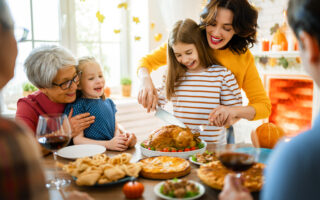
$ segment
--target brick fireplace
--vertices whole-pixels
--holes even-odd
[[[312,122],[314,100],[313,96],[314,92],[314,84],[312,80],[309,76],[303,75],[275,75],[265,74],[264,81],[265,79],[265,86],[271,101],[272,107],[272,111],[270,116],[269,121],[283,128],[285,132],[288,136],[294,136],[303,131],[307,129],[311,128]]]

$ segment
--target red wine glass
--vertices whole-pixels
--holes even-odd
[[[56,155],[58,150],[64,147],[69,143],[71,136],[71,129],[68,118],[65,114],[49,114],[47,115],[40,115],[39,118],[37,127],[36,131],[36,135],[37,139],[41,146],[48,150],[53,152],[54,162],[57,163],[57,157]],[[55,167],[55,175],[53,180],[49,180],[46,184],[46,187],[49,188],[59,189],[66,186],[70,184],[70,180],[60,179],[62,178],[57,178],[57,167]]]
[[[241,176],[241,173],[251,168],[258,161],[260,153],[260,149],[258,148],[251,147],[250,145],[244,144],[218,144],[216,148],[216,153],[219,159],[223,166],[227,167],[226,168],[235,172],[238,178],[242,177]]]

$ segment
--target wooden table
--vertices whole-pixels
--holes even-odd
[[[69,186],[63,190],[67,193],[69,191],[76,190],[86,192],[88,193],[97,200],[102,199],[106,199],[119,200],[126,199],[122,191],[123,184],[116,185],[103,187],[80,187],[76,185],[74,181],[72,181],[70,186]],[[203,200],[207,199],[214,200],[218,199],[219,190],[212,189],[201,182],[196,173],[196,170],[200,167],[191,163],[191,173],[184,177],[189,180],[193,180],[203,184],[206,190],[204,195],[199,199]],[[139,199],[147,200],[161,199],[154,194],[153,187],[162,180],[157,180],[145,179],[139,176],[138,181],[144,184],[144,190],[143,197]],[[53,177],[54,173],[54,166],[53,155],[48,155],[43,160],[43,165],[45,169],[45,174],[48,179]],[[132,162],[138,161],[140,159],[144,157],[141,153],[139,147],[138,147],[125,151],[125,152],[133,154]],[[62,198],[58,190],[50,190],[51,199],[62,199]],[[73,178],[61,170],[58,170],[58,177],[63,177],[67,179],[71,179]],[[65,158],[58,157],[58,161],[65,164],[73,160],[63,159]],[[119,153],[120,152],[107,151],[106,154],[111,157]],[[209,150],[213,150],[213,145],[208,144],[207,149]],[[254,194],[256,200],[258,198],[258,194]]]

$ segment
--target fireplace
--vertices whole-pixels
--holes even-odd
[[[271,101],[272,107],[271,114],[269,118],[269,122],[271,122],[281,127],[285,131],[286,135],[290,136],[294,136],[301,132],[311,128],[312,122],[314,100],[313,96],[314,92],[314,84],[312,80],[309,76],[303,75],[275,75],[265,74],[264,81],[265,79],[265,86]]]

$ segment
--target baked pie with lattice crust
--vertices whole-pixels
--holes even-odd
[[[214,161],[207,164],[200,166],[199,170],[197,172],[199,179],[209,186],[216,189],[222,189],[224,184],[224,180],[225,176],[229,173],[233,173],[233,172],[229,170],[222,165],[220,161]],[[261,190],[264,180],[263,171],[265,167],[265,165],[261,163],[255,163],[249,170],[242,172],[242,176],[244,179],[244,186],[249,189],[249,191],[253,192]]]

